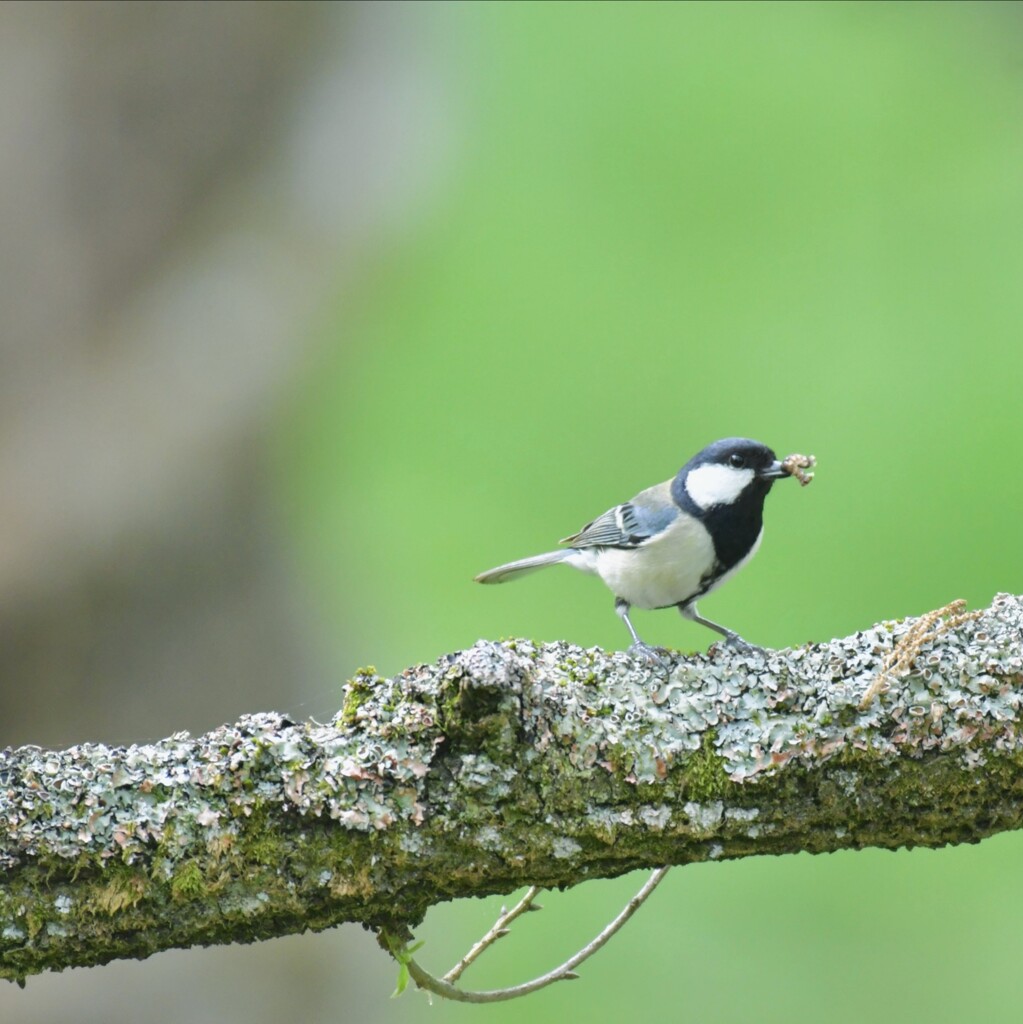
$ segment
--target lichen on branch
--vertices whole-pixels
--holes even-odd
[[[562,643],[486,642],[386,680],[367,670],[348,683],[342,709],[332,723],[295,723],[278,714],[253,715],[197,738],[179,733],[159,743],[121,748],[90,744],[55,752],[26,747],[0,754],[0,976],[9,978],[199,943],[246,941],[354,920],[401,935],[441,900],[511,891],[524,885],[566,886],[639,868],[759,854],[972,841],[1022,824],[1023,603],[1003,594],[979,615],[882,623],[847,638],[786,651],[736,651],[716,644],[706,655],[666,652],[659,665]]]

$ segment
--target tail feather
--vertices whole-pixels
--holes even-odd
[[[487,584],[501,583],[513,578],[562,561],[572,553],[572,549],[553,551],[522,559],[496,567],[479,574],[475,578],[476,582]]]

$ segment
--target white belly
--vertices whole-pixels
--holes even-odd
[[[650,609],[668,606],[688,600],[700,589],[701,578],[714,565],[715,553],[709,533],[698,520],[682,517],[658,537],[635,549],[621,550],[612,548],[580,550],[565,560],[575,567],[598,575],[614,594],[637,608]]]

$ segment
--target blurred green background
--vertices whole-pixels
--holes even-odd
[[[280,489],[312,577],[346,629],[349,652],[387,672],[486,636],[568,637],[582,644],[620,645],[625,635],[601,586],[561,570],[492,591],[466,586],[482,568],[541,550],[642,487],[670,476],[698,447],[730,433],[761,438],[781,452],[814,451],[822,464],[816,488],[777,488],[767,508],[768,537],[754,569],[706,603],[706,610],[765,644],[790,644],[849,631],[882,617],[914,613],[962,595],[975,604],[1016,583],[1019,491],[1011,465],[1021,368],[1022,68],[1016,55],[1018,12],[966,5],[689,4],[659,5],[496,4],[435,9],[475,120],[453,184],[416,228],[370,255],[355,311],[347,294],[336,321],[326,313],[322,355],[298,391],[276,452]],[[663,643],[703,645],[707,637],[670,614],[640,615],[641,629]]]
[[[918,613],[960,596],[983,606],[998,589],[1019,589],[1021,489],[1012,454],[1018,448],[1023,316],[1023,79],[1020,12],[979,5],[798,4],[494,5],[437,10],[475,119],[456,183],[416,229],[376,254],[354,318],[346,304],[343,331],[326,316],[323,357],[300,392],[277,449],[281,487],[311,576],[343,629],[352,664],[372,661],[385,674],[484,638],[512,635],[623,647],[627,638],[601,585],[563,569],[491,591],[468,583],[475,571],[540,550],[643,486],[670,476],[702,444],[735,433],[820,458],[815,487],[777,487],[767,506],[767,540],[752,567],[702,607],[757,642],[779,646],[842,635],[883,618]],[[490,1020],[639,1019],[806,1021],[1014,1019],[1020,1006],[1018,836],[1002,837],[974,849],[771,859],[680,869],[620,937],[583,971],[584,979],[516,1004],[484,1009],[404,1006],[388,1015]],[[503,984],[549,968],[596,932],[640,882],[634,877],[554,898],[476,969],[478,985]],[[497,913],[492,902],[437,910],[422,929],[424,961],[444,970]],[[638,613],[637,629],[660,644],[703,648],[707,634],[668,613]]]
[[[419,198],[348,239],[350,250],[304,313],[298,359],[272,395],[258,459],[289,562],[297,566],[328,671],[272,701],[299,715],[328,716],[341,695],[336,681],[368,663],[387,675],[488,637],[519,636],[622,648],[628,639],[600,583],[560,568],[499,589],[473,586],[475,572],[541,550],[646,485],[665,479],[709,440],[735,433],[819,457],[814,487],[778,486],[766,506],[767,537],[755,562],[700,609],[760,645],[785,646],[847,634],[881,619],[917,614],[960,596],[981,607],[999,590],[1019,592],[1023,547],[1019,469],[1023,302],[1023,18],[1018,4],[728,3],[468,3],[351,7],[337,46],[347,61],[373,60],[358,18],[375,18],[369,38],[411,38],[443,82],[444,158],[424,169],[413,156],[391,169]],[[496,1007],[431,1006],[415,991],[389,1002],[396,969],[358,928],[205,955],[252,966],[245,1020],[272,1020],[267,964],[299,948],[306,1021],[678,1019],[707,1021],[1017,1020],[1023,991],[1019,962],[1020,836],[1004,835],[970,848],[759,859],[678,869],[617,939],[582,969],[582,980]],[[562,961],[608,921],[643,880],[633,876],[551,895],[465,978],[474,987],[513,983]],[[442,973],[494,921],[501,899],[436,907],[420,930],[423,963]],[[670,613],[636,613],[645,640],[702,650],[710,634]],[[75,1000],[77,973],[30,983],[26,999],[46,983]],[[368,123],[398,115],[355,96],[351,104]],[[360,201],[374,180],[337,181]],[[9,1020],[31,1005],[3,992]],[[210,1019],[232,1020],[229,998]]]

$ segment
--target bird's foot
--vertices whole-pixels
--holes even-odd
[[[635,660],[644,662],[653,665],[661,664],[665,652],[663,648],[659,648],[643,641],[638,640],[629,646],[626,653]]]
[[[749,654],[762,654],[766,653],[764,648],[750,643],[746,641],[736,633],[732,632],[728,632],[725,637],[724,643],[729,647],[740,653]]]

